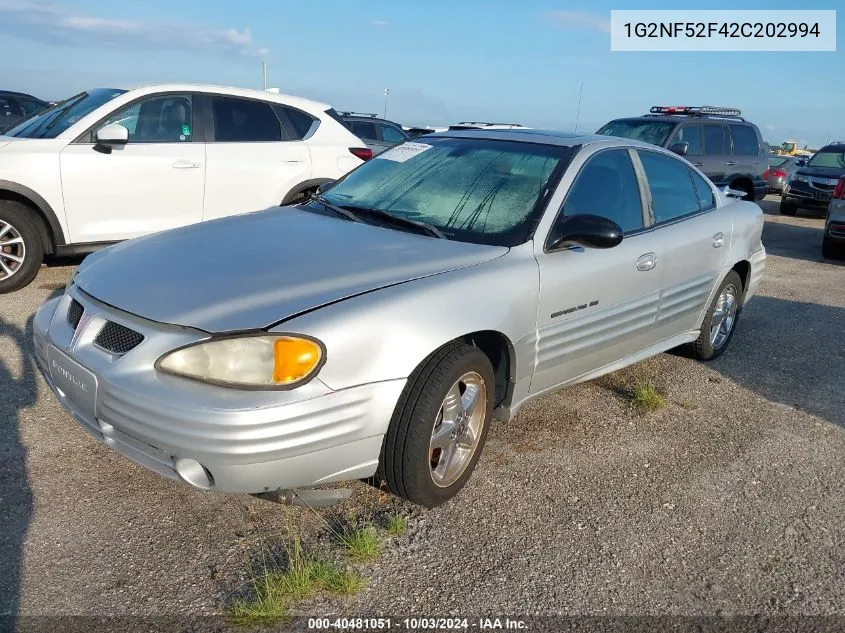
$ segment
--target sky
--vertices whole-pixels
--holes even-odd
[[[621,0],[525,1],[431,0],[404,2],[381,0],[227,0],[146,0],[129,4],[88,0],[0,0],[0,87],[54,100],[94,87],[123,87],[147,83],[188,82],[262,88],[262,60],[268,64],[268,85],[287,93],[327,102],[337,109],[385,114],[385,88],[389,88],[388,117],[406,125],[445,125],[466,120],[511,122],[538,127],[592,132],[612,118],[644,114],[651,105],[720,105],[740,108],[744,116],[759,126],[765,140],[775,145],[790,139],[816,148],[830,140],[845,139],[843,52],[610,52],[610,9],[635,8]],[[637,9],[836,9],[842,0],[810,0],[809,5],[784,0],[747,0],[742,3],[713,0],[679,6],[677,0],[639,0]],[[837,21],[837,39],[844,48],[843,19]]]

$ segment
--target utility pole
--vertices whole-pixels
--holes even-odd
[[[580,86],[578,102],[576,115],[576,119],[574,132],[578,133],[577,132],[580,115],[580,111],[583,91],[583,81],[582,79]]]
[[[387,118],[388,106],[388,98],[390,93],[389,88],[385,88],[384,93],[385,98],[384,107],[384,116],[385,120]]]
[[[262,61],[263,77],[263,88],[266,92],[267,88],[267,63],[266,61]]]

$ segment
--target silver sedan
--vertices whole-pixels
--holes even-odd
[[[36,314],[34,332],[37,360],[61,404],[98,440],[147,468],[204,490],[245,493],[287,490],[377,475],[393,493],[427,507],[445,502],[464,486],[478,461],[492,418],[509,420],[529,401],[549,391],[582,382],[680,346],[700,360],[714,359],[728,348],[744,304],[754,295],[765,269],[761,208],[717,189],[687,161],[661,148],[625,139],[517,130],[443,132],[386,151],[306,203],[197,224],[115,245],[86,258],[63,296],[45,303]]]

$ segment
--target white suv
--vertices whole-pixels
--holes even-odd
[[[299,200],[324,183],[339,178],[372,156],[370,149],[344,126],[330,105],[285,95],[254,90],[180,84],[151,86],[131,90],[99,89],[76,95],[0,136],[0,293],[24,287],[35,277],[44,255],[83,254],[110,243],[205,220],[254,211]]]

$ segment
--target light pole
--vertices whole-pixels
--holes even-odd
[[[390,92],[389,88],[385,88],[384,93],[385,100],[384,107],[384,116],[385,120],[387,118],[388,106],[388,99]]]
[[[266,92],[267,88],[267,65],[266,61],[262,61],[263,75],[263,88]]]

